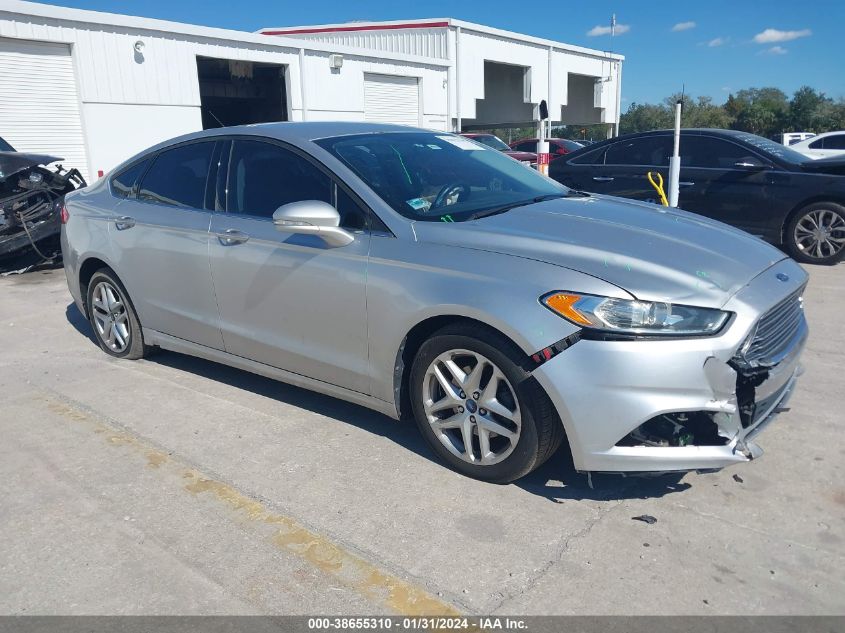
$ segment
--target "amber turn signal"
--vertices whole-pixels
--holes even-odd
[[[556,293],[543,298],[545,305],[565,318],[575,323],[589,326],[593,323],[573,306],[583,297],[574,294]]]

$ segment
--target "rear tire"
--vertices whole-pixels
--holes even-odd
[[[98,343],[103,351],[113,357],[132,360],[143,358],[147,353],[149,348],[144,343],[142,330],[135,309],[123,285],[114,273],[109,268],[103,268],[93,274],[86,289],[86,303],[89,319]]]
[[[564,437],[563,426],[548,396],[534,379],[521,367],[525,355],[510,341],[496,332],[463,324],[444,327],[422,344],[412,364],[410,379],[410,395],[415,422],[430,447],[445,464],[467,476],[494,483],[509,483],[531,472],[556,452]]]
[[[840,204],[831,202],[818,202],[806,206],[797,212],[787,224],[784,237],[785,246],[795,260],[805,263],[828,265],[837,263],[845,257],[845,207]]]

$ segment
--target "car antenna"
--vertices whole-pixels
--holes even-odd
[[[211,116],[219,123],[220,127],[226,127],[224,123],[209,109],[208,112],[210,116]]]

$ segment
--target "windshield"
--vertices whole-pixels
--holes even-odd
[[[467,138],[444,133],[422,132],[395,132],[347,136],[323,139],[315,142],[334,155],[350,168],[378,195],[397,212],[412,220],[458,222],[532,202],[538,198],[565,196],[569,190],[565,187],[507,156]]]
[[[805,163],[808,159],[808,157],[784,145],[763,137],[748,133],[736,134],[735,138],[751,145],[758,150],[783,161],[796,164]]]
[[[490,134],[491,135],[480,135],[470,138],[489,147],[499,151],[510,151],[511,149],[506,143],[494,135]]]
[[[1,137],[0,138],[0,151],[4,151],[13,152],[15,151],[14,148]]]

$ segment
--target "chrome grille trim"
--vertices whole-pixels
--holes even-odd
[[[743,355],[745,362],[752,366],[772,366],[786,356],[796,340],[800,338],[806,328],[806,324],[804,316],[802,296],[804,291],[803,287],[787,297],[765,313],[759,320],[750,343]]]

